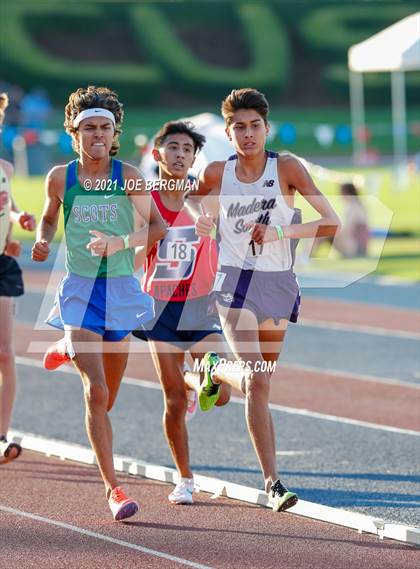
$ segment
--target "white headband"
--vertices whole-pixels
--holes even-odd
[[[97,117],[102,117],[110,119],[115,127],[116,123],[114,115],[111,111],[103,108],[90,108],[85,110],[84,110],[77,115],[73,121],[73,128],[77,128],[82,120],[89,118],[99,116]]]

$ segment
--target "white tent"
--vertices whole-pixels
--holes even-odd
[[[374,72],[391,72],[391,86],[394,150],[395,161],[397,165],[405,164],[407,156],[407,142],[405,103],[405,72],[410,71],[420,70],[420,11],[405,18],[358,44],[352,46],[348,52],[348,65],[350,72],[350,94],[354,148],[355,157],[366,152],[366,143],[358,137],[358,132],[365,127],[364,108],[363,73]]]

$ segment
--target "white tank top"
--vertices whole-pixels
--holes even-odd
[[[6,244],[6,239],[9,231],[10,219],[10,196],[9,181],[4,171],[0,165],[0,254],[3,254]]]
[[[226,162],[223,175],[219,199],[220,203],[219,222],[219,264],[229,266],[262,271],[284,271],[292,268],[294,260],[294,247],[289,239],[284,239],[260,245],[251,240],[249,231],[244,228],[245,223],[254,222],[263,223],[269,225],[291,225],[294,216],[299,210],[291,209],[287,204],[281,190],[278,178],[277,164],[278,154],[274,152],[267,152],[267,159],[264,171],[260,179],[252,183],[246,183],[239,181],[236,175],[237,155],[233,156]]]

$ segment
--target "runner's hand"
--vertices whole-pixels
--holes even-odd
[[[18,219],[19,223],[23,230],[32,231],[36,228],[36,221],[35,216],[25,211],[23,211],[19,213]]]
[[[265,243],[273,242],[278,240],[278,235],[277,231],[274,227],[263,224],[257,223],[248,223],[243,225],[249,229],[251,235],[251,239],[255,241],[257,244],[261,245]]]
[[[214,226],[214,217],[209,214],[199,216],[196,222],[195,230],[197,235],[201,237],[206,237],[210,235],[212,230]]]
[[[115,236],[110,236],[103,233],[99,231],[94,230],[89,232],[94,238],[88,243],[86,247],[95,255],[108,257],[124,249],[124,243],[121,237]]]
[[[42,262],[46,260],[48,258],[50,251],[49,245],[47,241],[43,240],[35,242],[32,248],[32,260],[38,262]]]
[[[9,240],[11,241],[7,241],[5,251],[6,255],[14,257],[19,257],[21,253],[22,249],[21,243],[19,241],[13,240]]]

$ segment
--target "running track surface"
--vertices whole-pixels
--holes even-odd
[[[114,523],[111,518],[96,468],[44,457],[36,453],[26,452],[19,461],[2,466],[2,496],[0,502],[1,569],[41,567],[45,569],[61,567],[170,569],[185,566],[231,569],[276,569],[329,568],[410,569],[419,566],[420,551],[416,548],[388,540],[381,541],[366,534],[285,513],[276,514],[266,509],[236,502],[222,497],[213,502],[208,494],[197,493],[194,506],[171,506],[166,499],[171,487],[162,483],[124,476],[120,480],[128,493],[141,503],[140,513],[125,523]],[[175,560],[157,556],[161,553],[179,558]],[[33,516],[24,518],[23,512]],[[146,553],[145,548],[154,551]]]
[[[2,510],[4,506],[61,522],[118,540],[168,554],[209,567],[247,567],[272,568],[333,567],[407,568],[419,566],[419,550],[391,541],[380,542],[377,538],[290,514],[276,515],[268,510],[222,499],[213,502],[207,494],[197,494],[195,507],[171,507],[167,501],[168,486],[147,480],[128,478],[124,487],[142,503],[142,512],[126,524],[113,524],[104,498],[103,487],[97,469],[46,458],[26,451],[20,460],[2,467],[2,498],[0,502],[0,533],[2,540],[0,567],[60,567],[181,567],[182,562],[169,560],[96,537]],[[270,402],[408,429],[419,429],[418,390],[413,386],[383,383],[380,378],[374,379],[301,368],[297,366],[279,366],[273,385]],[[304,319],[347,326],[377,328],[390,333],[400,332],[412,334],[418,332],[418,317],[413,311],[400,308],[306,298],[302,314]],[[40,359],[40,354],[27,354],[30,341],[55,341],[61,334],[53,331],[34,331],[32,323],[21,318],[16,324],[16,346],[18,355]],[[136,378],[157,381],[149,355],[141,354],[141,374],[138,367],[139,355],[130,355],[127,375]],[[27,290],[37,292],[48,281],[48,273],[26,271]]]
[[[294,366],[280,364],[273,378],[270,397],[271,403],[278,404],[395,427],[420,431],[419,391],[416,385],[398,384],[398,380],[394,383],[385,383],[381,377],[369,377],[369,382],[362,376],[350,373],[342,374],[328,370],[328,345],[323,345],[318,348],[326,353],[326,365],[319,369],[308,369],[296,362]],[[323,322],[324,329],[328,330],[330,324],[349,326],[353,327],[357,333],[358,328],[364,329],[377,330],[390,335],[390,342],[394,333],[409,333],[420,338],[420,319],[418,311],[394,307],[312,298],[304,298],[302,309],[302,319],[311,322]],[[28,347],[32,341],[43,342],[47,345],[61,337],[61,333],[53,330],[33,330],[33,319],[24,317],[16,323],[15,338],[17,355],[41,359],[41,353],[28,354]],[[158,381],[146,344],[141,342],[135,342],[138,348],[142,346],[143,354],[130,354],[126,375],[134,378]],[[25,270],[25,281],[27,290],[46,290],[50,278],[50,271]],[[419,349],[412,349],[412,355],[416,361],[411,362],[412,367],[418,366]],[[317,331],[313,329],[312,342],[317,343]],[[139,358],[141,358],[141,369],[139,370]],[[382,369],[380,360],[377,368]],[[396,351],[395,360],[400,355]]]
[[[355,376],[342,376],[329,372],[310,371],[304,368],[284,366],[280,364],[272,377],[270,396],[271,403],[304,409],[322,413],[337,415],[358,420],[412,430],[419,430],[419,391],[412,386],[382,383],[379,379],[366,381]],[[35,335],[31,324],[17,323],[15,341],[17,355],[41,359],[41,353],[28,354],[28,345],[35,338],[46,345],[61,338],[61,333],[54,331],[38,331]],[[150,354],[146,351],[141,354],[130,354],[126,375],[136,379],[145,379],[158,382]],[[141,357],[141,367],[138,366]]]
[[[359,302],[351,302],[329,299],[320,299],[304,294],[300,318],[323,322],[347,324],[354,326],[365,326],[382,329],[420,333],[420,321],[418,311],[411,309],[381,305],[376,305]],[[24,270],[26,289],[44,292],[50,283],[50,272],[39,270]],[[376,302],[380,303],[379,296]]]

